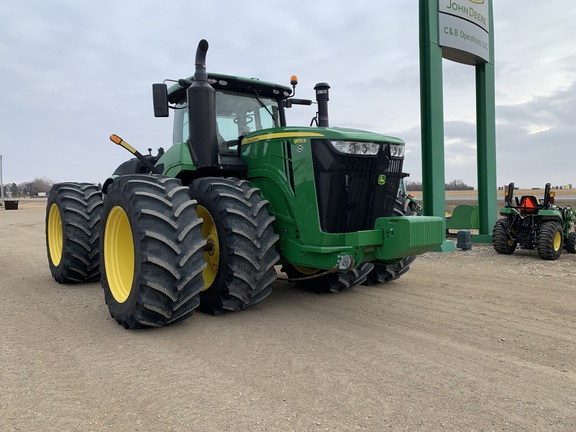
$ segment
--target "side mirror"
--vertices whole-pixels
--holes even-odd
[[[153,84],[152,87],[153,93],[154,115],[156,117],[169,117],[168,98],[168,90],[166,84]]]

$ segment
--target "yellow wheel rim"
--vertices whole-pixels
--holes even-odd
[[[556,232],[555,236],[554,237],[554,250],[557,251],[561,249],[562,241],[562,237],[560,232]]]
[[[514,239],[510,238],[508,240],[508,244],[510,247],[514,246],[514,245],[516,241]],[[511,230],[511,234],[516,235],[516,230]]]
[[[198,205],[197,208],[197,216],[203,219],[203,221],[201,229],[203,238],[207,241],[207,247],[203,255],[207,265],[202,274],[204,282],[204,291],[210,288],[214,282],[218,271],[219,261],[219,243],[217,230],[213,218],[205,207]]]
[[[115,300],[119,303],[124,303],[128,298],[131,292],[134,276],[134,269],[135,257],[133,237],[129,221],[127,215],[121,207],[115,206],[110,212],[106,224],[104,238],[104,261],[109,288]]]
[[[319,272],[319,269],[315,268],[308,267],[304,266],[294,265],[293,267],[300,273],[306,276],[309,276],[315,274]]]
[[[53,203],[50,208],[48,218],[48,226],[47,233],[50,258],[54,266],[58,266],[61,262],[63,249],[63,236],[62,221],[59,209],[57,205]]]

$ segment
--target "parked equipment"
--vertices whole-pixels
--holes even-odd
[[[49,196],[47,214],[47,249],[53,276],[61,283],[89,281],[100,277],[111,315],[126,328],[167,325],[188,318],[197,307],[213,314],[242,310],[257,305],[271,293],[272,283],[277,277],[276,265],[281,265],[291,282],[317,292],[339,292],[364,283],[387,282],[405,273],[415,256],[443,244],[443,218],[413,215],[405,194],[399,192],[405,144],[399,139],[364,131],[330,127],[328,113],[329,85],[321,82],[315,86],[318,111],[313,120],[317,127],[287,127],[286,110],[294,105],[311,105],[313,101],[294,98],[298,78],[293,77],[289,87],[258,80],[218,74],[208,74],[205,65],[208,43],[203,39],[197,47],[195,75],[175,82],[168,90],[167,84],[153,84],[154,116],[165,117],[174,110],[173,146],[154,155],[142,155],[115,134],[110,139],[136,156],[119,166],[100,189],[83,183],[55,185]]]
[[[576,253],[576,234],[574,230],[574,224],[576,220],[576,212],[569,206],[562,208],[555,205],[555,192],[551,190],[550,183],[546,184],[543,201],[539,200],[536,196],[526,195],[519,198],[513,197],[514,183],[510,183],[505,193],[505,207],[500,210],[501,219],[496,222],[493,232],[493,244],[496,251],[501,254],[513,254],[519,244],[524,249],[536,249],[540,257],[547,260],[555,260],[559,258],[564,247],[568,253]]]

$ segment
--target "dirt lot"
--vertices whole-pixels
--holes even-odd
[[[0,430],[5,431],[380,431],[494,431],[576,431],[576,256],[565,254],[556,262],[541,261],[533,251],[521,251],[510,257],[497,256],[489,246],[474,245],[473,250],[444,254],[434,253],[418,258],[409,272],[397,281],[377,287],[362,287],[336,295],[312,295],[279,280],[271,297],[255,310],[218,317],[198,314],[180,325],[149,331],[126,331],[110,319],[99,284],[60,286],[51,279],[45,255],[42,206],[24,202],[18,211],[0,210]]]

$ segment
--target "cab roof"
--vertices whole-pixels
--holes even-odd
[[[228,90],[242,93],[255,94],[261,97],[267,97],[277,99],[286,99],[293,93],[290,87],[264,81],[254,78],[246,78],[228,75],[213,73],[208,73],[208,81],[215,90]],[[170,87],[168,91],[168,99],[170,103],[178,103],[185,99],[187,86],[179,83]],[[194,77],[192,76],[184,80],[180,80],[181,83],[190,85],[194,81]]]

